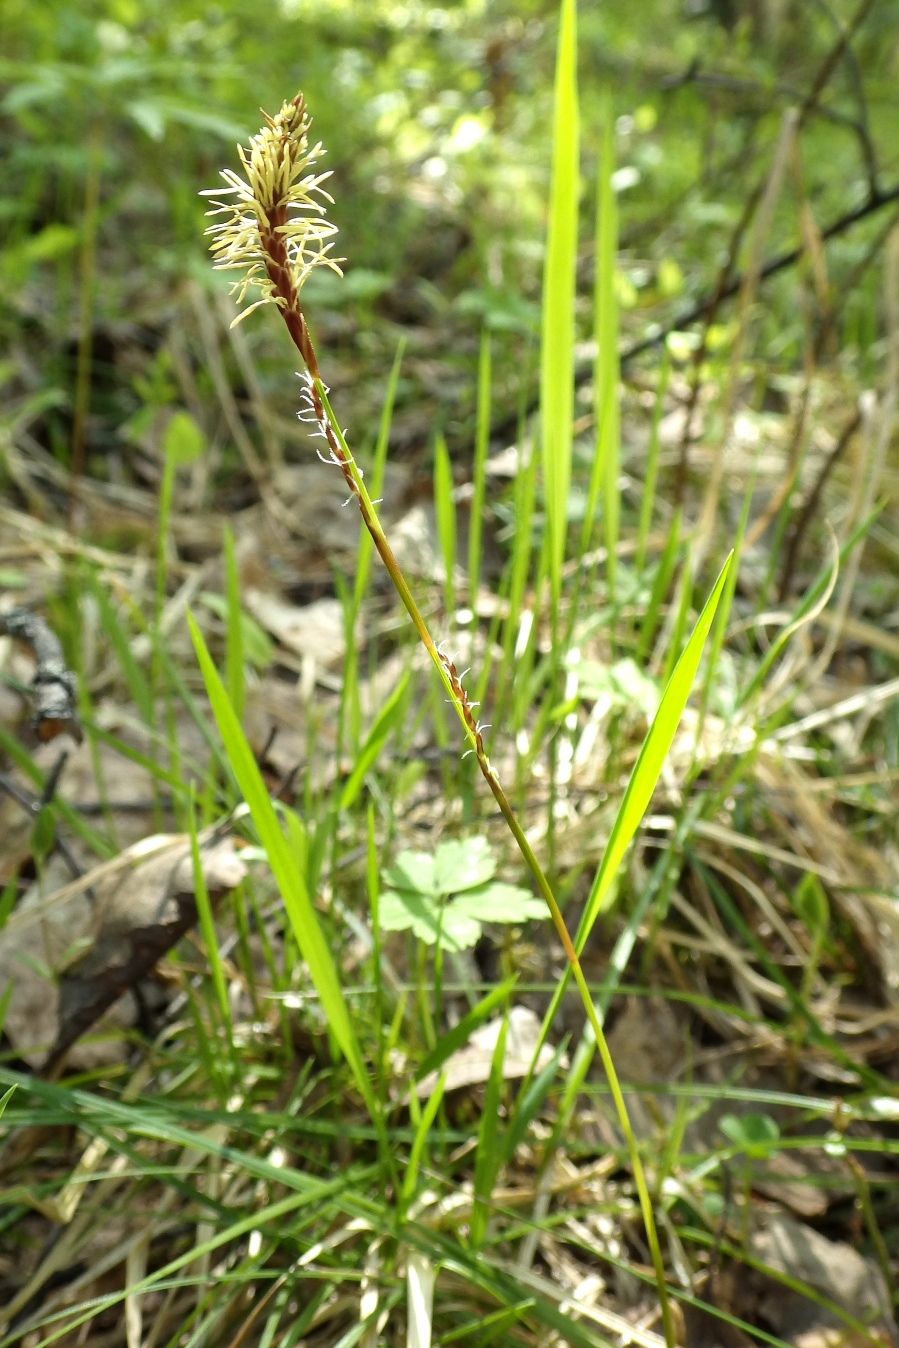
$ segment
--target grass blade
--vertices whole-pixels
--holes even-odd
[[[618,307],[615,289],[615,274],[618,239],[617,203],[612,181],[614,166],[614,121],[610,99],[605,102],[603,146],[597,194],[595,257],[596,271],[594,299],[594,337],[598,345],[594,371],[594,416],[597,440],[581,540],[581,553],[588,551],[597,505],[602,494],[605,540],[608,552],[607,571],[610,603],[614,597],[619,523],[619,395],[620,365],[618,349]]]
[[[332,1033],[347,1061],[373,1120],[378,1120],[380,1114],[351,1020],[335,964],[322,930],[303,875],[280,824],[257,764],[194,618],[189,614],[190,629],[213,711],[233,770],[249,808],[283,899],[297,943],[321,1000]]]
[[[414,1197],[422,1158],[429,1133],[442,1101],[447,1077],[443,1075],[439,1079],[421,1114],[417,1124],[415,1136],[408,1160],[400,1197],[400,1207],[405,1210]],[[411,1099],[418,1103],[414,1091]]]
[[[733,557],[732,552],[726,560],[683,653],[677,663],[665,689],[660,705],[630,778],[588,900],[575,942],[578,953],[582,950],[613,880],[650,801],[694,682],[702,652],[724,588]]]
[[[502,1155],[499,1134],[500,1107],[503,1082],[503,1069],[509,1025],[507,1016],[500,1029],[495,1048],[485,1094],[484,1106],[479,1133],[474,1179],[474,1205],[471,1218],[470,1235],[471,1247],[475,1249],[482,1245],[486,1235],[490,1201]]]
[[[355,764],[340,797],[339,810],[350,809],[358,797],[366,777],[379,756],[399,716],[410,678],[408,669],[391,695],[380,709],[373,723],[367,740],[357,756]]]
[[[670,376],[670,356],[666,345],[663,349],[662,364],[660,368],[651,428],[638,528],[637,543],[634,565],[636,576],[642,577],[654,508],[658,475],[660,444],[660,424]]]
[[[415,1078],[418,1082],[431,1073],[437,1071],[455,1051],[463,1047],[480,1024],[484,1022],[496,1007],[502,1004],[509,996],[517,980],[517,974],[498,985],[467,1013],[463,1019],[440,1039],[435,1047],[420,1064],[415,1073]]]
[[[540,401],[548,566],[554,615],[558,615],[566,541],[572,448],[574,325],[579,181],[579,134],[576,68],[576,6],[573,0],[563,0],[556,72],[553,133],[553,164],[543,298]]]
[[[484,508],[486,491],[486,466],[490,437],[492,368],[489,334],[486,329],[482,331],[479,359],[477,421],[473,475],[473,492],[470,512],[468,562],[468,602],[472,611],[476,613],[480,573]]]
[[[439,433],[435,440],[434,463],[434,496],[437,525],[445,571],[445,606],[448,617],[452,618],[455,612],[455,575],[457,548],[457,527],[454,494],[454,480],[451,462],[444,437]]]
[[[246,686],[244,664],[244,650],[239,577],[233,532],[228,526],[225,531],[226,597],[227,606],[226,613],[227,640],[226,647],[226,682],[231,703],[239,720],[243,720],[246,696]]]

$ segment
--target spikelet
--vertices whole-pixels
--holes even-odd
[[[333,201],[322,185],[331,174],[309,172],[325,152],[320,142],[309,148],[310,119],[302,93],[289,100],[273,118],[264,113],[266,124],[250,141],[249,149],[237,147],[246,178],[227,168],[220,173],[226,185],[200,194],[214,198],[208,216],[223,217],[207,228],[215,269],[243,272],[231,287],[241,307],[254,288],[261,296],[240,311],[235,324],[260,305],[274,303],[285,313],[299,314],[299,291],[316,266],[326,266],[341,275],[339,260],[329,255],[337,228],[326,219],[326,204]]]

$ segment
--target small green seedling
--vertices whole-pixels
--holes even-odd
[[[484,922],[520,923],[549,916],[545,903],[523,888],[495,880],[496,861],[485,838],[474,837],[439,844],[434,854],[408,850],[401,852],[394,865],[383,872],[385,887],[380,899],[380,921],[383,929],[389,931],[410,930],[423,942],[454,953],[472,947],[480,937]]]
[[[729,1114],[722,1117],[719,1122],[720,1131],[736,1146],[745,1152],[748,1159],[767,1159],[772,1151],[776,1149],[780,1139],[780,1130],[775,1120],[766,1114],[751,1112],[741,1116]]]

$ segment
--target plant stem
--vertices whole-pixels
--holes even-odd
[[[666,1342],[670,1348],[676,1344],[675,1325],[665,1283],[664,1264],[648,1186],[618,1075],[575,947],[547,876],[539,862],[489,760],[478,721],[454,663],[435,643],[388,541],[362,477],[331,409],[305,321],[297,322],[295,314],[288,328],[307,366],[307,420],[317,426],[317,434],[326,440],[332,460],[340,467],[350,491],[356,499],[364,523],[421,640],[435,666],[482,773],[551,914],[552,919],[575,978],[588,1019],[594,1032],[628,1149],[656,1279]],[[281,309],[286,321],[291,310]]]

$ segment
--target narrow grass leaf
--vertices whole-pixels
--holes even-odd
[[[454,480],[451,462],[444,437],[439,433],[435,439],[434,460],[434,495],[438,534],[440,540],[445,572],[444,594],[446,613],[451,616],[455,611],[455,575],[457,548],[457,533],[456,510],[454,498]]]
[[[226,981],[209,894],[202,863],[192,798],[189,803],[189,827],[195,896],[200,927],[210,964],[210,970],[222,1023],[227,1039],[229,1050],[233,1050],[233,1037]]]
[[[692,558],[688,548],[681,577],[680,596],[665,658],[663,682],[667,683],[680,656],[694,589]]]
[[[598,346],[594,369],[594,417],[596,433],[596,448],[581,539],[581,552],[587,552],[599,500],[602,495],[610,602],[614,597],[620,508],[618,488],[620,419],[619,408],[620,363],[618,349],[618,306],[615,288],[615,276],[618,241],[617,201],[613,185],[614,161],[614,121],[611,99],[605,98],[603,115],[603,142],[597,193],[595,250],[596,266],[594,297],[594,338]]]
[[[389,378],[382,412],[372,468],[370,491],[375,500],[380,497],[384,481],[391,425],[405,346],[405,338],[399,343]],[[367,588],[374,551],[374,543],[365,525],[361,524],[360,542],[356,565],[354,596],[354,610],[358,612]]]
[[[477,420],[473,474],[473,490],[469,520],[468,577],[468,601],[472,611],[476,610],[480,574],[484,508],[486,495],[486,467],[490,436],[492,371],[491,364],[491,349],[489,333],[486,328],[482,331],[479,357],[478,384]]]
[[[577,950],[581,951],[652,796],[691,690],[708,633],[722,594],[733,558],[730,554],[701,613],[690,639],[667,684],[658,710],[634,768],[617,815],[584,912],[575,943]]]
[[[227,631],[226,654],[226,684],[232,706],[239,720],[243,720],[246,695],[243,631],[240,590],[240,583],[233,532],[230,527],[226,527],[224,536],[226,569],[226,627]]]
[[[123,626],[105,588],[94,579],[90,585],[99,609],[102,629],[112,646],[133,701],[147,725],[154,723],[153,699],[149,683],[131,651],[130,639]]]
[[[498,1338],[506,1336],[508,1330],[530,1310],[535,1306],[535,1299],[531,1297],[521,1301],[516,1304],[484,1316],[472,1322],[468,1321],[447,1333],[441,1335],[441,1345],[454,1342],[461,1338],[470,1339],[477,1333],[477,1348],[486,1348]]]
[[[667,345],[663,349],[662,363],[660,368],[652,421],[638,527],[637,543],[634,566],[637,577],[641,577],[645,563],[648,540],[653,517],[658,473],[660,445],[659,428],[670,376],[670,356]]]
[[[564,1058],[567,1046],[567,1039],[556,1050],[549,1061],[536,1077],[532,1079],[517,1102],[503,1141],[502,1154],[502,1163],[508,1163],[513,1157],[518,1147],[525,1139],[528,1129],[543,1105]]]
[[[0,933],[3,930],[16,904],[19,894],[19,877],[17,871],[13,871],[0,896]]]
[[[576,0],[563,0],[556,70],[553,130],[553,164],[543,296],[540,403],[542,452],[547,524],[548,567],[554,614],[558,614],[566,543],[572,448],[574,323],[579,183],[579,129],[576,60]]]
[[[406,1348],[430,1348],[433,1328],[433,1302],[436,1271],[433,1260],[426,1254],[417,1249],[409,1252],[407,1260],[407,1319]]]
[[[406,1209],[415,1195],[422,1157],[429,1133],[442,1101],[446,1083],[445,1073],[439,1079],[420,1117],[411,1149],[401,1192],[401,1208]]]
[[[359,1089],[373,1118],[379,1113],[331,952],[326,941],[299,865],[282,829],[257,764],[194,618],[189,614],[190,629],[213,711],[232,767],[254,821],[284,902],[296,940],[319,996],[331,1030],[350,1066]]]
[[[431,1073],[438,1071],[451,1055],[466,1044],[473,1033],[511,993],[517,980],[517,976],[513,976],[496,987],[463,1017],[454,1028],[443,1035],[434,1048],[420,1064],[415,1073],[415,1080],[420,1081]]]
[[[499,1124],[505,1055],[509,1024],[508,1016],[501,1026],[494,1052],[484,1100],[484,1107],[479,1131],[474,1180],[474,1201],[470,1229],[470,1244],[475,1251],[482,1245],[486,1236],[491,1197],[502,1156],[499,1135]]]
[[[659,563],[653,583],[646,612],[641,625],[636,654],[636,658],[639,663],[646,659],[657,629],[661,607],[669,588],[676,564],[680,540],[681,514],[679,509],[673,516],[665,549]]]
[[[377,760],[390,734],[400,719],[411,672],[407,670],[388,699],[379,710],[365,743],[359,753],[352,771],[344,787],[339,804],[341,811],[350,808],[358,798],[366,777]]]
[[[740,698],[739,705],[744,707],[762,685],[775,661],[791,637],[804,625],[813,619],[826,605],[835,588],[840,568],[845,564],[855,547],[866,534],[879,514],[879,509],[855,529],[842,547],[835,554],[829,565],[823,566],[802,600],[792,621],[783,628],[760,663],[753,677]]]

